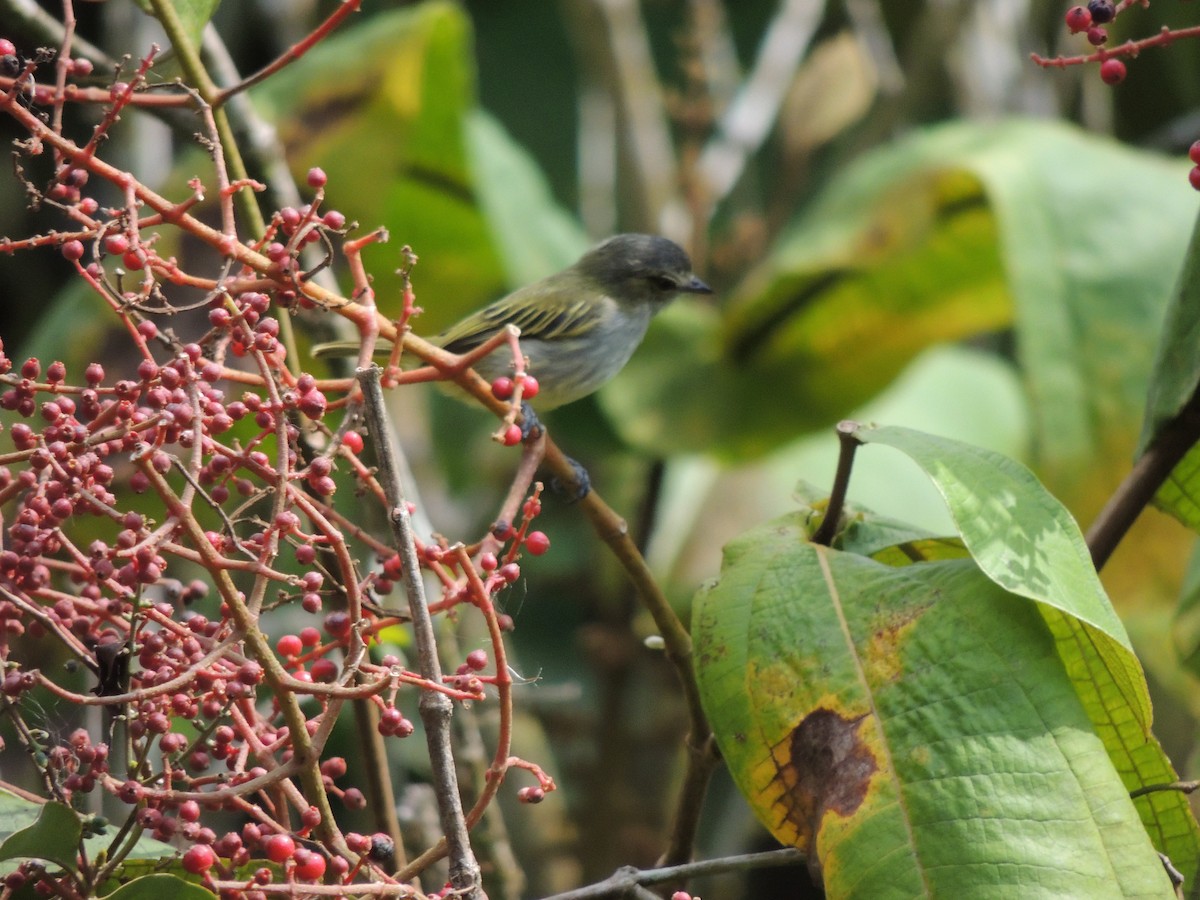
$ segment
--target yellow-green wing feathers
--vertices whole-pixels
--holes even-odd
[[[604,309],[604,305],[560,288],[552,278],[517,291],[466,318],[435,338],[435,343],[452,352],[461,353],[479,345],[509,323],[517,326],[525,338],[536,340],[568,338],[578,334]]]

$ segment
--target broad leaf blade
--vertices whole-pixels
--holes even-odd
[[[860,428],[855,435],[865,442],[885,444],[905,453],[927,472],[946,502],[964,542],[984,574],[1012,593],[1034,600],[1056,640],[1060,655],[1081,701],[1115,766],[1130,789],[1171,781],[1178,777],[1149,729],[1152,716],[1145,679],[1125,629],[1100,584],[1079,530],[1067,510],[1022,465],[991,451],[900,427]],[[1156,844],[1190,879],[1200,867],[1200,831],[1183,795],[1168,792],[1139,800],[1138,808]]]
[[[36,821],[9,834],[0,845],[0,861],[19,859],[39,859],[52,862],[72,872],[78,871],[77,858],[82,829],[78,815],[67,806],[56,802],[47,802],[37,812]],[[4,796],[7,805],[26,802],[5,792]],[[12,824],[20,824],[24,816],[18,816]]]
[[[764,525],[728,546],[720,580],[697,596],[694,630],[701,695],[731,772],[757,814],[778,839],[812,853],[830,897],[1036,896],[1171,897],[1169,886],[1131,801],[1094,732],[1056,653],[1054,642],[1033,607],[1003,591],[968,559],[897,567],[807,544],[807,516],[797,515]]]

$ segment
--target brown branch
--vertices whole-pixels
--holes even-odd
[[[683,791],[674,813],[671,834],[662,860],[667,866],[691,859],[699,819],[698,814],[709,780],[719,761],[711,729],[703,709],[695,676],[690,634],[674,611],[629,532],[626,522],[609,507],[594,489],[579,501],[579,506],[587,516],[598,536],[607,545],[629,577],[639,598],[654,620],[665,645],[665,654],[676,670],[682,686],[689,718],[688,751]],[[574,466],[552,440],[547,437],[545,458],[551,470],[565,483],[572,483],[576,477]]]
[[[844,420],[835,427],[839,442],[839,458],[831,493],[822,522],[812,537],[812,543],[825,546],[829,546],[837,531],[845,501],[857,448],[862,442],[853,434],[859,427],[859,423],[849,420]]]
[[[421,676],[431,682],[441,682],[442,676],[432,621],[426,599],[410,516],[399,477],[398,452],[391,424],[386,414],[381,384],[382,370],[376,366],[359,370],[357,377],[362,391],[365,418],[375,444],[379,468],[378,479],[384,490],[389,507],[389,519],[396,548],[401,557],[403,575]],[[450,720],[454,704],[441,692],[421,691],[419,710],[425,730],[442,831],[449,851],[451,885],[469,900],[481,900],[480,871],[471,847],[460,796],[450,736]]]
[[[1101,570],[1136,519],[1170,477],[1174,470],[1200,438],[1200,403],[1194,394],[1180,413],[1161,428],[1151,444],[1113,494],[1087,530],[1085,538],[1096,569]]]

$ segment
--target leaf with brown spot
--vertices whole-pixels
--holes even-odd
[[[758,818],[781,842],[804,849],[830,898],[953,897],[1171,897],[1171,890],[1145,829],[1061,662],[1052,633],[1032,603],[1002,590],[968,558],[893,565],[807,543],[807,512],[800,512],[753,530],[727,547],[721,577],[697,596],[693,619],[701,695],[730,771]]]

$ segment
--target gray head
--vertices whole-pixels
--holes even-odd
[[[573,268],[603,286],[609,295],[619,300],[665,304],[682,293],[708,294],[712,290],[692,272],[691,262],[685,251],[672,241],[658,236],[639,234],[619,234],[604,241],[586,253]]]

